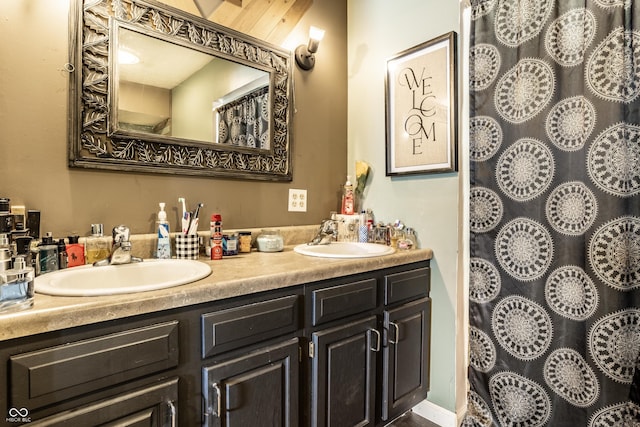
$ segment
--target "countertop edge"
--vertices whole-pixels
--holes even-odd
[[[379,257],[351,259],[331,259],[311,257],[295,253],[288,245],[282,253],[253,253],[249,255],[231,257],[218,261],[201,260],[211,266],[213,274],[196,282],[167,289],[129,294],[98,297],[58,297],[36,294],[33,307],[26,310],[0,314],[0,342],[27,336],[162,311],[295,286],[303,284],[432,259],[433,254],[430,249],[399,251],[393,254]]]

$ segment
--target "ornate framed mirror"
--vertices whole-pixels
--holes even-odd
[[[291,180],[292,68],[291,52],[152,0],[73,0],[71,24],[71,65],[70,80],[69,163],[71,167],[283,181]]]

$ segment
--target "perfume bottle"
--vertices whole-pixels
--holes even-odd
[[[59,263],[58,246],[56,242],[54,242],[51,232],[47,232],[42,241],[38,247],[38,275],[39,275],[59,270]]]
[[[103,229],[103,224],[91,224],[91,235],[86,238],[85,243],[85,259],[87,264],[92,264],[98,261],[100,261],[109,257],[110,253],[108,240],[104,238]]]
[[[83,245],[79,243],[79,236],[73,235],[68,237],[68,244],[66,245],[67,259],[67,267],[73,267],[78,266],[85,265],[85,256],[84,251],[85,249]]]
[[[16,256],[13,264],[13,268],[0,273],[0,312],[19,310],[29,308],[33,306],[34,290],[34,278],[35,276],[33,268],[27,266],[24,256]]]

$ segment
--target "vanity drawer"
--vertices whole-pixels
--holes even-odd
[[[171,321],[150,326],[102,336],[12,356],[9,361],[11,384],[11,400],[32,410],[43,406],[79,396],[177,366],[179,358],[178,337],[178,321]]]
[[[384,283],[384,304],[388,305],[396,303],[415,299],[429,295],[430,289],[430,267],[426,267],[408,271],[386,275]]]
[[[294,332],[300,328],[301,322],[300,295],[291,295],[283,297],[204,314],[201,316],[202,330],[202,357],[206,358],[218,354],[279,336]]]
[[[314,326],[334,320],[375,309],[377,305],[377,280],[373,278],[363,280],[329,287],[320,288],[311,291],[311,315],[312,325]]]

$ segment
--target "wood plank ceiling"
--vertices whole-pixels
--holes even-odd
[[[233,29],[280,46],[312,4],[314,0],[160,0],[161,2],[207,19]]]

